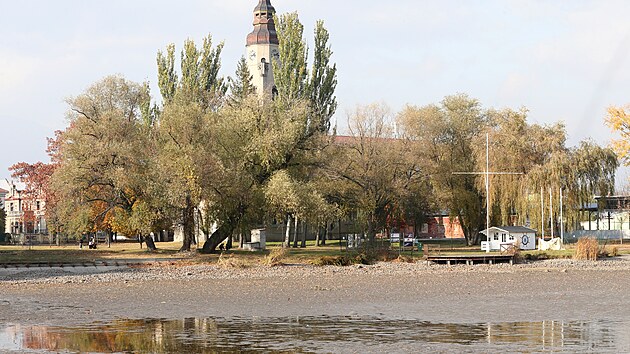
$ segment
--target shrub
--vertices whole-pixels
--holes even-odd
[[[225,257],[223,253],[218,257],[217,263],[220,267],[227,268],[234,268],[241,269],[248,268],[249,264],[243,260],[238,258],[235,258],[231,256],[226,256]]]
[[[264,265],[270,266],[271,267],[284,265],[286,263],[282,262],[288,257],[289,253],[287,249],[283,248],[276,248],[271,251],[269,255],[267,255],[264,259]]]
[[[598,253],[598,257],[602,258],[609,257],[615,257],[619,255],[619,251],[618,247],[614,246],[610,248],[606,245],[600,247]]]
[[[575,254],[573,259],[580,260],[597,260],[598,255],[600,252],[600,248],[597,239],[590,237],[586,237],[580,239],[577,244]]]
[[[352,259],[347,256],[323,256],[319,258],[312,261],[312,265],[323,266],[331,265],[334,266],[348,266],[353,264],[353,263]]]
[[[415,262],[413,258],[408,256],[402,255],[401,255],[394,259],[393,262],[398,263],[413,263]]]

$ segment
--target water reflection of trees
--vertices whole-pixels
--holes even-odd
[[[81,328],[67,328],[34,326],[20,329],[23,348],[37,350],[92,352],[193,352],[200,353],[233,350],[259,350],[301,352],[320,351],[344,345],[401,344],[412,346],[427,343],[450,345],[462,345],[472,348],[484,348],[503,347],[515,350],[540,351],[559,349],[615,348],[615,342],[620,333],[619,324],[608,322],[527,322],[488,324],[440,324],[408,320],[385,320],[374,318],[350,317],[297,317],[293,318],[260,318],[234,319],[190,318],[172,321],[160,320],[121,320],[108,324],[95,324]]]
[[[577,346],[587,348],[608,347],[615,343],[616,335],[612,328],[614,327],[610,322],[584,321],[565,322],[563,321],[545,321],[541,322],[525,322],[494,324],[487,324],[487,332],[488,343],[517,343],[526,344],[533,349],[540,350],[544,350],[567,347],[575,347]]]
[[[23,329],[23,348],[38,350],[66,350],[84,352],[198,352],[205,352],[204,347],[212,347],[218,336],[212,334],[218,332],[215,320],[211,319],[186,319],[181,321],[143,320],[120,320],[111,324],[93,325],[83,328],[64,328],[35,326]]]

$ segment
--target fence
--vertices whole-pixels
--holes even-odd
[[[6,234],[5,237],[4,242],[9,244],[20,245],[25,245],[56,244],[56,237],[60,237],[60,243],[65,244],[77,242],[74,238],[69,237],[65,235],[58,235],[56,236],[48,234]]]
[[[630,230],[575,230],[577,231],[565,232],[565,239],[564,241],[569,243],[576,242],[579,238],[586,237],[594,237],[598,239],[605,240],[611,240],[630,239]]]

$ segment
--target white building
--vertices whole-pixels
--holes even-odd
[[[517,245],[522,250],[536,250],[536,230],[521,226],[502,226],[500,227],[494,227],[481,231],[481,233],[487,236],[491,251],[501,251],[502,246],[513,245]]]
[[[45,204],[44,200],[34,198],[28,195],[12,184],[4,201],[5,205],[6,220],[5,227],[5,233],[20,234],[24,233],[33,234],[47,233],[47,225],[45,219]]]

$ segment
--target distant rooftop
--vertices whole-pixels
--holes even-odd
[[[536,230],[523,226],[493,226],[495,227],[490,227],[490,229],[496,229],[508,232],[509,233],[534,233],[537,231]],[[480,232],[484,234],[489,230],[487,229],[482,231]]]

